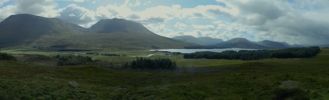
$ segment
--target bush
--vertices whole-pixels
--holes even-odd
[[[287,80],[289,81],[285,81],[281,82],[280,86],[274,89],[274,96],[273,100],[310,100],[310,98],[309,93],[300,87],[299,82],[295,81]]]
[[[23,55],[22,55],[21,59],[24,61],[30,62],[45,61],[49,61],[53,60],[53,58],[49,56],[36,54],[25,54]]]
[[[124,65],[125,68],[140,69],[153,69],[151,70],[158,69],[167,69],[171,70],[176,68],[176,63],[174,62],[169,59],[151,59],[141,58],[137,58],[137,59],[131,62]]]
[[[9,54],[5,53],[0,53],[0,60],[15,60],[17,59],[13,56]]]
[[[277,89],[274,91],[275,97],[274,96],[273,100],[310,100],[309,94],[303,90],[302,89],[298,89],[298,88],[296,89]]]
[[[71,55],[65,56],[57,55],[56,57],[57,61],[57,65],[59,66],[70,65],[77,65],[90,64],[94,62],[90,57],[84,56],[75,56]]]
[[[294,48],[275,50],[243,50],[236,52],[238,51],[225,51],[220,53],[212,52],[199,52],[188,54],[184,54],[184,58],[191,59],[197,58],[214,59],[231,59],[250,60],[255,60],[269,58],[308,58],[316,56],[319,52],[320,54],[320,48],[318,47],[308,47],[304,48]]]

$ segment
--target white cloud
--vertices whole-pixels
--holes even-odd
[[[17,7],[13,5],[10,5],[0,8],[0,13],[1,13],[0,15],[0,19],[1,21],[8,17],[9,16],[15,14],[16,8]]]
[[[1,7],[10,0],[0,0],[0,7]]]
[[[85,0],[71,0],[74,2],[81,3],[85,2]]]
[[[37,15],[47,17],[54,17],[58,16],[58,10],[56,9],[57,3],[52,0],[16,0],[17,13],[25,13]]]
[[[75,4],[71,4],[61,9],[60,10],[60,14],[59,18],[67,21],[73,23],[78,24],[83,26],[88,27],[92,24],[95,23],[96,19],[95,12],[92,11],[86,8],[79,6]]]
[[[329,11],[329,7],[326,5],[329,1],[325,0],[292,0],[288,1],[284,0],[276,0],[274,1],[266,0],[216,0],[225,4],[231,8],[236,8],[240,10],[238,16],[234,16],[237,22],[234,23],[239,23],[245,26],[250,26],[255,30],[253,36],[258,39],[269,39],[273,40],[286,41],[292,43],[313,44],[318,44],[325,43],[329,42],[328,37],[329,39],[329,21],[327,18],[329,15],[327,12]],[[248,31],[251,32],[251,30]]]

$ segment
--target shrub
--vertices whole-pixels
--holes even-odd
[[[36,54],[25,54],[23,55],[21,56],[23,57],[20,57],[21,60],[29,62],[33,62],[44,61],[49,61],[53,60],[53,58],[49,56]]]
[[[70,65],[77,65],[90,64],[94,62],[90,57],[84,56],[77,56],[69,55],[65,56],[57,55],[56,57],[57,61],[57,65],[59,66]]]
[[[176,63],[172,61],[169,59],[153,59],[141,58],[137,58],[137,59],[131,62],[124,65],[125,68],[140,69],[153,69],[151,70],[158,69],[167,69],[171,70],[176,68]]]
[[[299,86],[299,82],[293,81],[288,80],[290,81],[285,81],[281,82],[280,86],[274,89],[274,96],[273,100],[310,100],[310,97],[308,92],[303,89]]]
[[[103,53],[100,55],[107,56],[119,56],[121,55],[115,54],[107,53]]]
[[[310,98],[308,94],[308,93],[301,89],[276,89],[274,93],[275,93],[275,97],[272,99],[277,100],[310,100]]]
[[[13,56],[9,54],[5,53],[0,53],[0,60],[15,60],[17,59]]]

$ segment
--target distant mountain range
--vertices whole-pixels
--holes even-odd
[[[101,20],[90,28],[84,28],[74,24],[68,23],[59,19],[55,18],[47,18],[26,14],[19,14],[10,16],[0,23],[0,47],[10,47],[23,46],[39,48],[58,49],[73,48],[94,49],[107,48],[130,49],[139,49],[162,48],[181,48],[192,45],[191,43],[186,43],[181,41],[168,38],[155,34],[147,29],[142,24],[135,22],[127,20],[121,19],[107,19]]]
[[[325,48],[329,48],[329,44],[325,44],[321,45],[318,46]]]
[[[199,44],[200,45],[190,46],[186,47],[189,48],[238,48],[257,49],[271,49],[288,48],[293,46],[283,42],[279,42],[267,40],[262,41],[258,42],[251,41],[247,39],[243,38],[234,38],[230,40],[226,41],[222,41],[221,39],[213,39],[215,38],[207,39],[206,37],[198,38],[190,36],[179,36],[173,38],[175,39],[191,43]]]
[[[223,41],[223,40],[215,38],[207,37],[195,37],[188,35],[185,35],[181,36],[177,36],[172,38],[174,39],[187,42],[190,43],[192,43],[202,45],[214,45],[220,43],[224,42]]]
[[[218,44],[212,46],[219,48],[241,48],[258,49],[272,49],[287,48],[292,47],[288,44],[283,42],[279,42],[267,40],[262,41],[258,42],[251,41],[247,39],[243,38],[235,38]]]

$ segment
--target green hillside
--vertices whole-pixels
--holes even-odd
[[[160,99],[181,100],[189,100],[193,99],[202,100],[208,99],[221,100],[271,100],[276,98],[282,94],[288,93],[291,100],[307,100],[307,98],[318,100],[326,100],[329,98],[328,87],[329,82],[328,78],[329,50],[323,49],[321,53],[315,58],[299,59],[271,59],[251,61],[229,60],[183,59],[178,56],[171,57],[181,69],[177,71],[139,71],[133,70],[111,69],[94,65],[68,66],[57,67],[42,61],[41,64],[37,63],[16,61],[0,61],[0,99],[10,100],[17,99],[24,99],[28,100],[33,99],[73,99],[88,100],[92,99],[137,100],[142,100],[149,99],[156,100]],[[112,59],[105,58],[111,62],[121,59],[129,60],[129,57],[113,57]]]
[[[51,35],[57,36],[61,34],[65,34],[82,33],[87,32],[87,30],[77,25],[72,24],[64,22],[58,19],[52,18],[45,18],[37,16],[25,14],[19,14],[17,15],[13,15],[9,17],[0,23],[0,47],[14,46],[19,45],[26,45],[31,43],[37,39],[41,38],[42,36]]]

